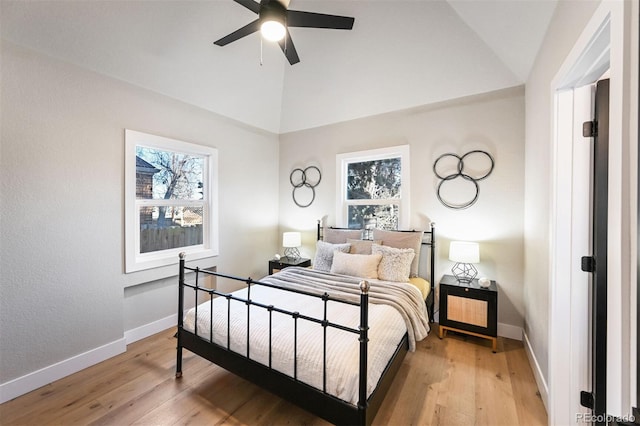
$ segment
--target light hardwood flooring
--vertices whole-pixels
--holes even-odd
[[[0,405],[0,424],[5,425],[192,425],[285,425],[327,424],[326,422],[185,350],[182,379],[174,379],[175,347],[174,330],[168,330],[127,346],[127,352],[104,362]],[[382,425],[547,425],[547,416],[521,342],[498,338],[498,353],[492,353],[490,341],[451,333],[443,340],[437,337],[437,324],[433,324],[431,335],[420,343],[416,352],[408,354],[373,424]]]

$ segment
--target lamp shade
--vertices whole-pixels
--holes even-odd
[[[460,263],[479,263],[479,244],[474,242],[453,241],[450,243],[449,254],[449,260]]]
[[[283,234],[283,247],[287,248],[288,247],[300,247],[301,245],[301,233],[299,232],[286,232],[284,233]]]

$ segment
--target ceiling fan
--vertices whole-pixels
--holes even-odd
[[[286,9],[290,0],[262,0],[258,3],[252,0],[233,0],[237,3],[258,14],[258,18],[245,26],[214,42],[217,46],[224,46],[241,38],[260,30],[264,38],[270,41],[277,41],[291,65],[297,64],[300,60],[289,32],[289,27],[300,27],[334,29],[352,30],[355,18],[349,17]]]

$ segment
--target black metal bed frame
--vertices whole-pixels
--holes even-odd
[[[408,335],[404,335],[383,372],[373,392],[367,399],[368,315],[369,283],[361,280],[360,287],[360,303],[341,300],[327,294],[319,295],[295,289],[281,287],[268,283],[231,276],[209,270],[187,267],[184,253],[180,253],[176,377],[182,377],[182,350],[186,349],[334,424],[370,425],[380,408],[397,372],[400,368],[409,348]],[[355,334],[359,340],[358,403],[353,405],[326,392],[326,352],[327,326]],[[310,321],[321,325],[324,331],[323,358],[323,389],[318,389],[297,379],[297,324],[299,320]],[[226,347],[213,342],[213,296],[227,298],[227,311],[232,300],[244,303],[247,307],[247,325],[246,355],[230,349],[229,321],[227,321],[227,342]],[[265,305],[251,300],[251,285],[266,286],[322,299],[324,306],[324,318],[315,318],[282,309],[272,305]],[[294,375],[291,377],[272,368],[271,321],[273,312],[289,315],[294,322]],[[250,359],[250,309],[251,305],[269,311],[269,361],[266,365]],[[247,299],[199,286],[200,274],[215,276],[245,282],[247,286]],[[329,301],[359,306],[360,312],[360,324],[353,328],[330,322],[327,316],[327,305]],[[198,335],[197,322],[198,297],[203,294],[210,296],[210,334],[208,339]],[[196,313],[193,332],[184,329],[185,288],[193,289]],[[435,236],[432,223],[429,242],[423,242],[431,247],[431,307],[433,307],[434,256]],[[194,283],[186,283],[185,271],[195,272]],[[430,308],[429,313],[432,322],[433,312]]]

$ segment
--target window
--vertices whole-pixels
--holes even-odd
[[[133,131],[126,129],[125,134],[125,184],[126,188],[125,211],[126,265],[126,273],[178,263],[178,252],[186,252],[190,260],[218,255],[217,230],[217,149]]]
[[[409,223],[409,145],[365,151],[337,155],[337,163],[336,167],[338,175],[336,180],[339,186],[337,190],[337,220],[340,226],[359,229],[369,229],[374,228],[391,230],[407,228]]]

